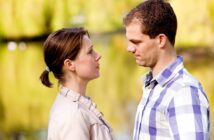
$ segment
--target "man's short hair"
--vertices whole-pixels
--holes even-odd
[[[176,32],[177,28],[177,19],[173,9],[169,3],[163,0],[146,0],[138,5],[129,12],[126,16],[123,21],[125,25],[126,26],[130,24],[134,20],[140,21],[142,33],[146,34],[150,36],[150,38],[154,38],[159,34],[165,34],[168,38],[171,44],[174,45],[175,41]]]

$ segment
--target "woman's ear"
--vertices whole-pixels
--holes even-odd
[[[159,34],[157,40],[158,38],[158,44],[159,48],[163,48],[166,44],[167,40],[167,36],[164,34]]]
[[[69,59],[65,59],[64,62],[64,68],[68,70],[75,71],[75,62]]]

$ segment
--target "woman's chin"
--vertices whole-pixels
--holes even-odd
[[[94,75],[91,79],[91,80],[96,79],[100,77],[100,74],[98,73]]]

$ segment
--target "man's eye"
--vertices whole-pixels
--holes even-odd
[[[141,42],[135,41],[134,40],[133,44],[137,44],[136,45],[140,43]]]

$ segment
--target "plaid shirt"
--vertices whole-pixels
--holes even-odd
[[[144,93],[142,98],[138,106],[135,121],[133,140],[165,140],[169,139],[182,140],[208,140],[209,138],[210,125],[209,110],[209,105],[208,100],[199,82],[191,76],[183,66],[183,57],[178,56],[176,60],[165,69],[155,78],[152,77],[152,73],[150,72],[145,76],[144,81],[143,89]]]

